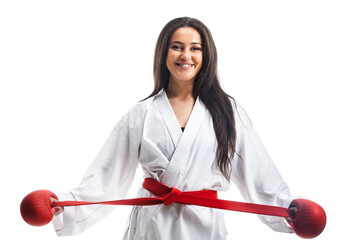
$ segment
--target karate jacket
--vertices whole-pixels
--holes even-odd
[[[134,178],[137,166],[141,166],[144,178],[151,177],[170,187],[174,187],[182,191],[212,190],[219,191],[227,191],[231,183],[222,176],[216,161],[217,141],[211,116],[203,103],[197,98],[184,132],[181,129],[164,90],[156,95],[138,103],[127,112],[114,128],[99,154],[86,172],[80,185],[66,193],[58,195],[60,200],[95,201],[115,200],[125,198]],[[294,198],[290,194],[289,188],[283,180],[256,133],[247,115],[240,105],[233,103],[236,127],[236,153],[232,163],[231,181],[236,185],[247,202],[285,207],[287,208]],[[226,239],[227,232],[224,223],[223,210],[174,203],[170,205],[137,206],[133,208],[128,220],[128,225],[123,240],[209,240]],[[56,231],[59,236],[75,235],[82,232],[107,215],[115,207],[98,205],[75,207],[66,207],[63,213],[52,220]],[[262,221],[276,231],[287,232],[293,232],[283,217],[259,216]],[[140,186],[137,197],[155,197],[149,192]]]

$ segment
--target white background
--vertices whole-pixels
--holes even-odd
[[[327,211],[328,223],[324,232],[318,239],[355,239],[358,225],[359,175],[360,97],[357,83],[360,79],[360,10],[358,1],[281,0],[265,1],[104,1],[29,1],[6,0],[0,2],[0,159],[1,209],[0,226],[2,239],[57,239],[51,224],[44,227],[31,227],[22,221],[19,211],[20,202],[27,193],[37,189],[49,189],[59,194],[76,186],[105,141],[114,125],[133,104],[149,95],[153,88],[152,69],[154,47],[159,33],[164,25],[174,17],[187,16],[198,18],[210,28],[218,48],[220,77],[224,89],[238,100],[246,110],[265,145],[293,193],[320,203]],[[226,212],[229,239],[298,239],[298,236],[273,232],[252,214]],[[121,239],[131,207],[119,207],[105,219],[74,239]],[[234,187],[229,193],[220,195],[228,199],[243,200]],[[141,182],[140,170],[129,197],[133,196]]]

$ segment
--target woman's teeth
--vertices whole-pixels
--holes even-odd
[[[190,67],[194,65],[190,64],[179,64],[177,63],[178,66],[185,67]]]

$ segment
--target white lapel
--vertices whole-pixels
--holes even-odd
[[[181,168],[181,164],[185,161],[190,161],[190,159],[187,159],[189,151],[195,137],[195,135],[199,128],[205,116],[206,108],[197,97],[195,104],[192,111],[186,126],[184,132],[182,132],[165,92],[162,90],[158,99],[158,104],[160,112],[170,133],[173,142],[176,147],[174,152],[166,169],[166,170],[160,178],[160,181],[169,186],[178,187],[182,177]]]
[[[182,131],[170,104],[165,91],[161,90],[158,95],[157,102],[160,112],[169,132],[174,145],[175,146],[177,145],[182,135]]]

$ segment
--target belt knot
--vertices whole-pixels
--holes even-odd
[[[170,192],[167,193],[162,195],[162,199],[165,206],[166,204],[166,206],[171,204],[175,202],[176,202],[177,198],[183,193],[181,191],[177,189],[172,187]]]

